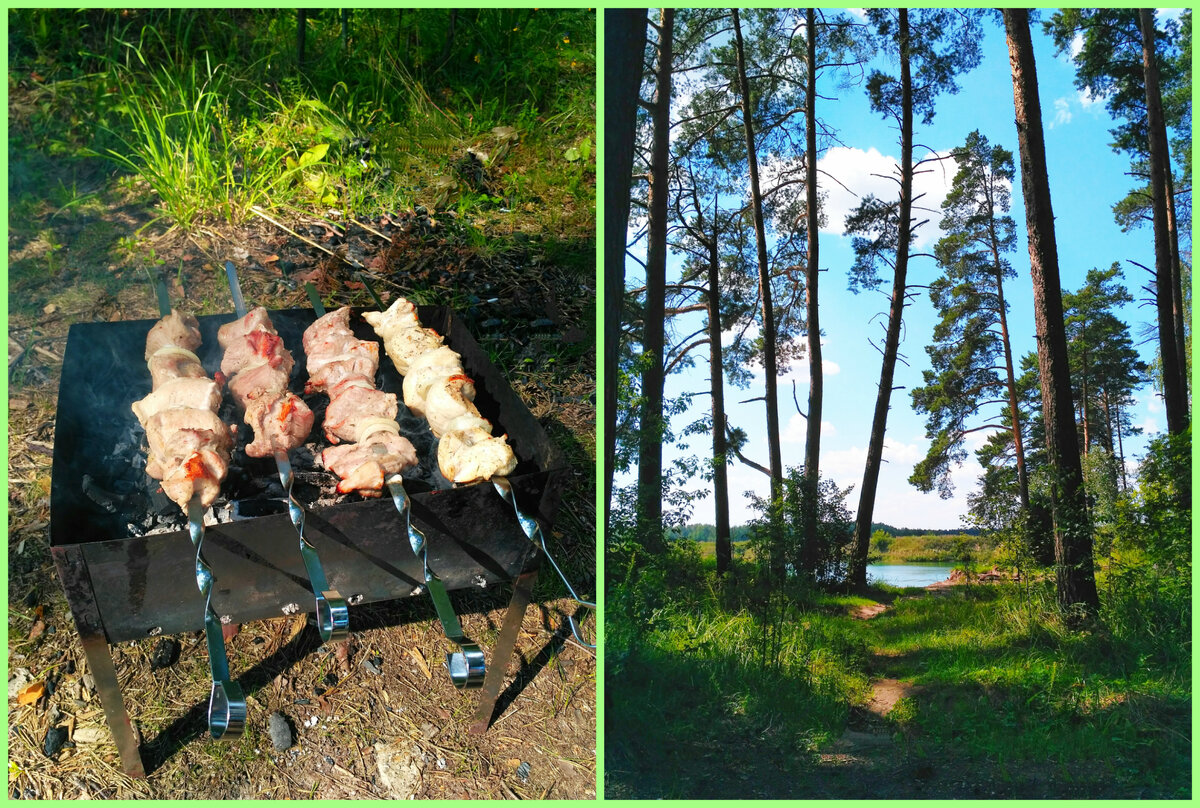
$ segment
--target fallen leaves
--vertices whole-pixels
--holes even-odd
[[[24,705],[29,705],[36,704],[45,694],[46,690],[44,682],[35,682],[22,689],[18,695],[18,703]]]

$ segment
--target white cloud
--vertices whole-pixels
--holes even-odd
[[[843,236],[846,217],[869,193],[883,200],[894,200],[898,193],[897,158],[883,154],[873,147],[867,150],[847,147],[834,147],[819,162],[818,169],[824,173],[817,178],[821,191],[828,195],[824,203],[826,222],[822,232]],[[914,177],[915,220],[929,219],[928,223],[916,231],[914,240],[917,247],[927,247],[941,237],[937,224],[941,217],[940,207],[951,185],[956,167],[947,150],[930,154],[916,154],[915,158],[931,160]]]
[[[1069,45],[1069,55],[1072,60],[1076,58],[1081,53],[1083,46],[1083,37],[1082,33],[1077,33]]]
[[[1104,96],[1099,96],[1092,93],[1090,89],[1085,89],[1077,93],[1076,98],[1081,107],[1086,111],[1098,111],[1096,105],[1104,103]]]
[[[1052,129],[1060,125],[1065,125],[1070,123],[1072,119],[1072,114],[1070,110],[1070,102],[1066,97],[1055,99],[1054,104],[1055,113],[1054,118],[1048,125],[1048,129]]]
[[[804,444],[807,438],[807,420],[797,412],[791,416],[781,435],[781,443],[787,443]],[[827,438],[835,436],[837,432],[836,428],[832,422],[823,420],[821,426],[821,436]]]

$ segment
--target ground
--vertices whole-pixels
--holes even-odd
[[[447,642],[426,600],[352,609],[352,640],[341,651],[321,645],[313,626],[301,618],[246,623],[228,645],[233,673],[255,668],[246,735],[234,742],[210,741],[202,721],[208,674],[202,635],[183,635],[178,660],[159,670],[150,666],[158,641],[149,639],[114,647],[118,675],[151,772],[146,780],[130,780],[121,771],[49,553],[49,493],[58,379],[70,324],[157,317],[150,277],[163,270],[173,302],[200,315],[233,311],[221,272],[225,259],[237,263],[247,298],[271,308],[308,307],[301,283],[311,280],[328,300],[370,305],[346,258],[366,265],[382,295],[407,294],[423,302],[453,305],[573,468],[550,541],[557,560],[585,598],[595,591],[594,420],[594,233],[542,233],[501,212],[468,228],[451,214],[402,211],[342,234],[336,222],[293,216],[280,223],[342,257],[334,257],[260,218],[233,225],[210,222],[186,234],[151,221],[157,213],[146,190],[101,162],[10,153],[9,306],[9,794],[14,798],[556,798],[595,797],[595,651],[578,643],[562,625],[575,606],[549,570],[539,579],[493,728],[479,737],[466,733],[477,697],[454,689],[440,668]],[[510,594],[507,590],[456,598],[468,635],[480,638],[488,655]],[[268,716],[282,712],[296,739],[291,748],[277,753],[268,735]],[[65,747],[48,757],[44,745],[56,727],[66,731]],[[30,683],[48,684],[45,695],[27,704],[17,700]],[[583,616],[586,638],[594,642],[595,619]]]

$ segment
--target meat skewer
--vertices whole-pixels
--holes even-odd
[[[404,523],[411,549],[422,564],[425,583],[446,636],[460,648],[446,655],[446,663],[452,683],[459,689],[481,687],[487,674],[483,650],[466,637],[443,584],[429,566],[425,535],[411,522],[411,502],[403,486],[402,472],[418,464],[416,453],[409,440],[399,435],[399,426],[395,419],[398,409],[395,395],[375,389],[374,379],[378,364],[378,343],[356,339],[349,327],[349,306],[326,314],[317,298],[313,306],[320,316],[303,334],[309,377],[305,390],[325,390],[331,397],[324,423],[327,438],[333,443],[354,439],[351,445],[336,445],[322,452],[322,462],[342,478],[338,492],[356,490],[365,495],[377,495],[385,484]]]
[[[314,595],[319,632],[323,642],[340,642],[349,636],[349,619],[346,601],[337,590],[331,589],[316,550],[304,536],[305,511],[293,494],[294,475],[288,452],[305,441],[311,431],[314,416],[303,400],[288,390],[288,381],[294,361],[275,330],[265,309],[260,307],[248,312],[232,262],[226,261],[226,272],[238,319],[221,327],[217,337],[226,350],[221,372],[230,374],[229,387],[235,399],[245,410],[245,421],[255,429],[255,439],[244,448],[249,457],[273,456],[287,497],[289,516],[299,536],[301,553]]]
[[[163,491],[187,513],[190,537],[196,552],[194,564],[197,586],[205,601],[204,623],[212,682],[208,712],[209,732],[214,739],[235,738],[244,733],[247,705],[239,684],[231,680],[220,619],[211,602],[215,578],[201,551],[205,535],[204,512],[214,503],[227,472],[232,442],[231,430],[217,415],[221,397],[217,383],[208,377],[194,351],[202,343],[196,317],[170,309],[164,288],[158,294],[162,318],[148,333],[145,353],[154,390],[131,407],[147,434],[150,450],[146,473],[162,481]]]
[[[435,437],[439,438],[438,463],[443,475],[452,482],[464,484],[508,475],[516,468],[517,460],[504,436],[491,436],[492,425],[482,417],[474,404],[475,386],[463,369],[460,355],[444,345],[442,337],[419,324],[415,306],[404,298],[398,298],[385,312],[364,312],[364,318],[384,341],[385,349],[404,378],[403,391],[405,405],[416,414],[425,416]]]
[[[438,455],[439,466],[444,476],[456,483],[490,480],[497,492],[513,509],[523,531],[545,553],[575,602],[594,611],[597,604],[581,599],[550,554],[542,530],[536,519],[526,515],[518,507],[506,476],[516,469],[517,460],[505,436],[493,437],[491,424],[481,416],[474,404],[475,386],[462,368],[460,355],[444,345],[442,337],[432,330],[422,327],[411,302],[400,296],[385,312],[365,312],[363,317],[384,341],[385,350],[403,375],[404,404],[411,410],[426,417],[435,436],[439,438]],[[573,616],[568,616],[572,632],[580,643],[590,648],[596,647],[583,639]],[[360,275],[361,279],[370,291],[370,283]]]

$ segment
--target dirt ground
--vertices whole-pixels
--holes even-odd
[[[348,264],[264,221],[201,228],[189,235],[139,229],[153,214],[136,185],[115,183],[96,165],[12,160],[9,202],[20,193],[24,204],[10,208],[9,295],[9,797],[17,799],[130,798],[594,798],[596,794],[595,652],[573,639],[563,620],[577,609],[551,571],[545,567],[527,613],[492,728],[481,736],[467,734],[478,693],[455,691],[441,666],[447,643],[427,598],[351,609],[352,639],[341,649],[324,646],[304,616],[244,624],[229,642],[230,667],[248,692],[247,733],[235,742],[211,741],[203,720],[209,685],[203,635],[182,635],[177,660],[158,668],[151,665],[161,640],[153,638],[113,647],[119,678],[150,774],[144,781],[123,775],[49,552],[49,497],[58,379],[70,324],[157,317],[149,276],[165,269],[173,303],[201,315],[233,311],[220,269],[227,259],[238,265],[246,298],[271,308],[308,307],[303,280],[340,302],[370,305]],[[573,468],[549,543],[584,598],[595,593],[594,424],[595,341],[590,336],[595,277],[559,269],[546,242],[502,221],[489,225],[499,238],[485,248],[462,239],[453,221],[409,212],[371,223],[382,235],[294,217],[288,225],[309,239],[369,268],[385,295],[423,290],[421,302],[438,303],[444,291]],[[478,639],[489,657],[511,593],[504,590],[454,595],[467,635]],[[269,717],[278,711],[293,735],[291,747],[277,752],[268,733]],[[72,189],[73,202],[36,201],[41,186]],[[586,638],[595,641],[595,615],[581,612]],[[586,234],[574,248],[594,250],[594,234]]]

